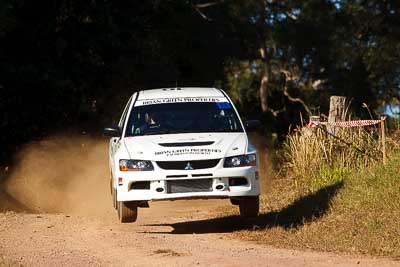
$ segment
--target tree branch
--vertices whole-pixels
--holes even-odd
[[[208,17],[202,12],[201,13],[200,9],[194,6],[193,5],[194,10],[204,19],[208,21],[212,21],[212,19]]]
[[[311,112],[309,108],[301,98],[296,98],[291,96],[288,91],[287,85],[287,81],[294,81],[296,76],[292,73],[286,70],[281,70],[281,71],[285,76],[285,82],[283,94],[287,97],[289,101],[293,102],[297,102],[301,104],[308,114],[310,116],[311,116]]]
[[[205,8],[216,5],[220,4],[224,2],[223,0],[219,1],[207,3],[199,4],[193,4],[193,7],[200,9],[201,8]]]
[[[199,4],[201,3],[197,4],[193,3],[192,6],[193,9],[204,19],[208,21],[212,21],[212,19],[210,18],[201,11],[200,9],[206,8],[220,4],[224,2],[224,0],[220,0],[220,1],[211,2],[207,3]]]

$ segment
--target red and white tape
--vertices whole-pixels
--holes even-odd
[[[386,116],[379,120],[360,120],[348,121],[330,122],[310,121],[308,125],[308,128],[312,128],[316,127],[320,125],[330,126],[343,127],[358,127],[374,125],[378,124],[382,121],[386,119]]]

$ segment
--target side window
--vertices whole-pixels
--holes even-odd
[[[129,100],[126,106],[125,107],[125,108],[118,124],[121,130],[123,128],[126,118],[132,99],[135,97],[136,94],[134,94]]]

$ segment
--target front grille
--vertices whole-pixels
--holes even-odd
[[[220,159],[213,159],[211,160],[204,160],[184,161],[157,161],[157,165],[162,169],[169,170],[192,170],[203,169],[212,168],[216,166],[219,163]]]
[[[189,176],[187,175],[166,175],[166,178],[186,178]]]
[[[204,174],[193,174],[190,176],[195,177],[200,177],[213,176],[213,174],[211,173],[208,173]]]
[[[211,192],[212,190],[212,179],[194,179],[190,180],[184,179],[186,180],[173,180],[167,181],[167,193],[178,193],[197,192]]]

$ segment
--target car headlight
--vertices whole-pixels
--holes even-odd
[[[256,154],[249,154],[245,155],[241,155],[230,157],[225,158],[224,165],[225,168],[236,167],[252,166],[256,166]]]
[[[123,159],[119,161],[119,167],[120,171],[150,171],[154,170],[154,168],[151,162],[146,160],[131,160]]]

